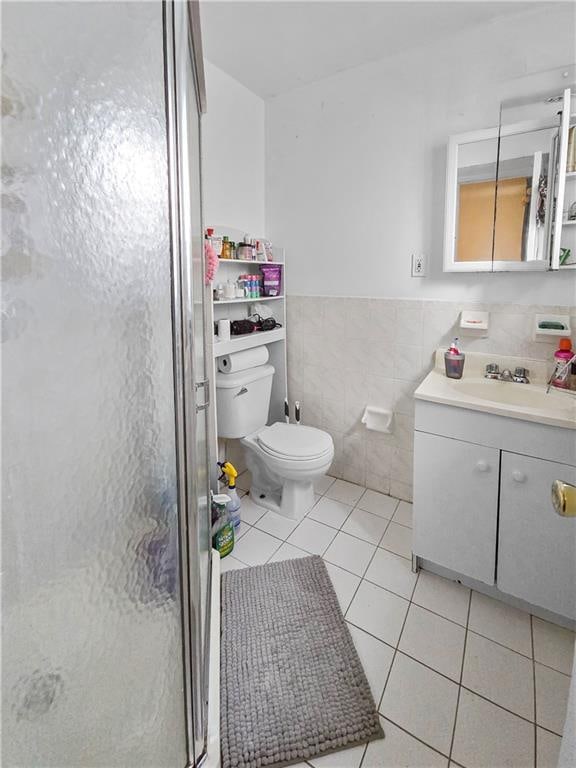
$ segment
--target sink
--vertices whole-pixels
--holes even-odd
[[[424,400],[531,421],[539,423],[560,426],[576,430],[576,394],[560,391],[552,389],[547,395],[546,387],[541,384],[542,376],[538,384],[525,384],[486,379],[482,374],[485,362],[482,356],[478,355],[479,361],[475,362],[475,356],[470,355],[473,370],[472,375],[466,375],[466,370],[462,379],[458,380],[446,378],[443,367],[438,366],[430,372],[415,392],[415,398]],[[443,365],[443,358],[439,361]]]
[[[574,412],[575,404],[573,396],[569,393],[562,393],[552,390],[547,394],[545,388],[524,384],[485,379],[463,379],[458,381],[454,381],[454,385],[461,394],[496,403],[540,410],[547,410],[551,408],[555,411],[559,410],[567,413]]]

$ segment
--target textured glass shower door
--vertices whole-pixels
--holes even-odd
[[[195,416],[182,425],[197,392],[182,392],[181,363],[176,354],[185,341],[188,376],[194,375],[194,344],[202,331],[197,322],[192,335],[193,283],[177,283],[174,181],[167,116],[165,9],[160,2],[4,3],[3,8],[3,130],[2,357],[3,368],[2,695],[2,765],[6,767],[182,768],[201,754],[205,727],[206,595],[208,587],[207,449]],[[183,224],[196,227],[200,220],[198,195],[195,214]]]

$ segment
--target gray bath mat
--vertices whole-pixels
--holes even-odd
[[[227,572],[222,578],[221,707],[221,743],[223,768],[255,768],[286,765],[383,737],[371,691],[339,606],[329,575],[321,558],[313,556]]]

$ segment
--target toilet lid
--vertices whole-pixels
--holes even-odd
[[[317,458],[329,452],[334,448],[330,434],[315,428],[277,422],[258,433],[258,442],[265,451],[281,457],[301,459],[308,459]]]

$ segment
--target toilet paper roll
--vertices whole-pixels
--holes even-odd
[[[223,373],[230,373],[244,370],[266,364],[269,358],[269,353],[266,345],[261,346],[223,356],[218,358],[218,370]]]

